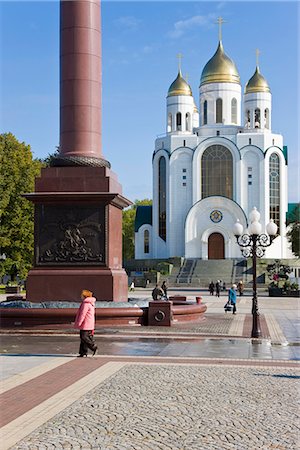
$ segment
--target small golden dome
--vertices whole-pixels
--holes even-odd
[[[235,83],[240,84],[240,77],[235,64],[225,53],[223,48],[222,41],[219,41],[218,47],[215,53],[212,58],[208,61],[203,70],[201,77],[200,86],[209,83],[220,83],[218,82]]]
[[[254,74],[250,79],[245,87],[245,94],[251,93],[262,92],[271,92],[268,83],[261,73],[260,74],[259,66],[256,66],[256,69]]]
[[[182,76],[182,74],[180,68],[177,77],[171,85],[168,91],[167,97],[173,96],[177,96],[181,95],[192,96],[192,92],[191,88],[187,82],[186,82]]]

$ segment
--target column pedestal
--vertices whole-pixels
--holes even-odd
[[[121,195],[121,187],[115,174],[109,169],[105,167],[50,167],[42,170],[41,177],[36,179],[35,192],[31,194],[26,194],[26,198],[35,204],[35,247],[34,266],[28,275],[26,286],[26,299],[33,302],[48,301],[79,301],[82,288],[92,291],[98,300],[119,301],[127,301],[128,285],[127,276],[122,266],[122,209],[132,204]]]

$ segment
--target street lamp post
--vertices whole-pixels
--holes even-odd
[[[237,243],[239,246],[244,257],[252,257],[253,273],[253,287],[252,310],[252,330],[251,337],[256,338],[261,337],[261,332],[258,308],[257,289],[256,279],[257,277],[257,258],[264,256],[266,248],[270,246],[275,238],[278,228],[273,219],[267,224],[266,229],[267,234],[265,233],[261,233],[262,227],[259,221],[260,217],[260,214],[255,207],[254,207],[249,216],[250,221],[250,225],[248,228],[248,233],[244,232],[242,224],[241,224],[238,219],[233,228],[233,232],[236,238]]]

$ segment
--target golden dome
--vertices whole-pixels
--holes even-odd
[[[212,58],[208,61],[203,70],[201,77],[200,86],[209,83],[217,83],[221,82],[234,83],[240,84],[240,78],[235,64],[225,53],[223,48],[222,41],[219,41],[218,47],[215,53]]]
[[[268,84],[266,80],[262,75],[259,70],[259,66],[256,66],[256,69],[254,74],[250,79],[245,87],[245,94],[249,93],[264,92],[271,92]]]
[[[182,75],[180,68],[177,77],[171,85],[168,91],[168,97],[181,95],[192,96],[192,91],[189,85],[184,79]]]

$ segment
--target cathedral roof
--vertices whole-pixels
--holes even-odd
[[[234,62],[228,57],[224,51],[223,45],[220,39],[218,47],[215,53],[212,58],[208,61],[203,70],[201,77],[200,86],[209,83],[218,83],[222,82],[231,83],[235,83],[240,84],[240,77],[238,71]]]
[[[135,232],[137,232],[142,225],[147,224],[152,225],[152,205],[139,205],[136,210],[135,223]]]
[[[177,77],[170,86],[167,95],[168,97],[173,96],[183,95],[188,96],[192,96],[192,92],[191,88],[184,78],[183,79],[182,75],[180,68]]]
[[[254,75],[251,77],[247,84],[245,88],[245,94],[249,93],[262,92],[271,92],[268,83],[261,73],[260,72],[259,67],[257,64],[256,69]]]

